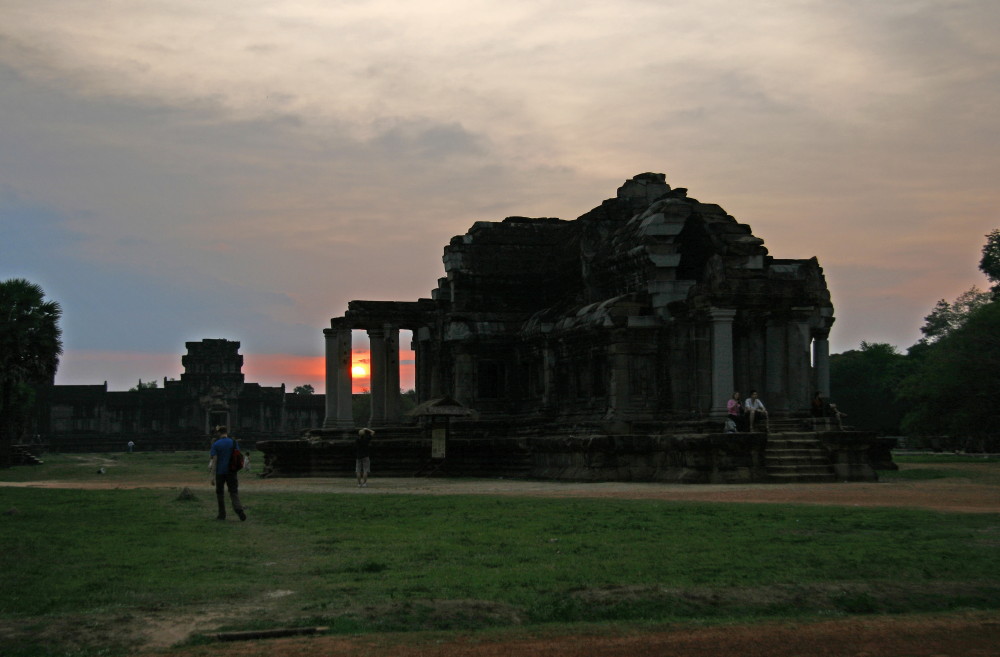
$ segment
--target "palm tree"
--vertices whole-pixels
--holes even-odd
[[[20,433],[34,397],[34,385],[53,383],[62,350],[61,331],[58,324],[62,310],[57,302],[45,300],[41,287],[24,279],[11,279],[0,282],[0,468],[12,464],[11,446]]]

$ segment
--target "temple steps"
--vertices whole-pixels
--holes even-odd
[[[43,464],[43,461],[33,454],[26,446],[16,445],[11,447],[13,462],[18,465],[39,465]]]
[[[828,464],[828,459],[822,456],[810,453],[800,453],[796,450],[786,450],[785,453],[765,453],[765,465],[777,467],[800,466],[823,466]]]
[[[816,483],[837,481],[836,474],[827,452],[820,441],[811,433],[791,433],[775,434],[771,433],[768,437],[764,453],[764,460],[768,481],[772,483]]]
[[[782,417],[778,418],[772,418],[767,422],[770,433],[800,433],[804,431],[804,419],[799,417]]]

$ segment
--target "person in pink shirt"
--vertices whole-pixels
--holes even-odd
[[[740,392],[734,391],[731,398],[727,403],[728,420],[732,421],[733,431],[737,432],[745,430],[744,423],[744,409],[740,399]]]

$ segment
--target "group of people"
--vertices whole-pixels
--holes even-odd
[[[248,518],[239,496],[238,470],[230,468],[230,464],[240,446],[235,438],[229,436],[227,427],[218,425],[215,429],[216,438],[211,447],[210,452],[209,470],[212,476],[211,483],[215,488],[218,508],[217,520],[226,520],[227,512],[225,501],[225,492],[228,487],[232,509],[243,522]],[[359,431],[355,444],[357,487],[367,487],[367,481],[370,470],[370,444],[376,433],[371,428],[364,428]],[[128,445],[131,452],[132,443]]]
[[[836,422],[838,430],[843,430],[843,419],[847,414],[839,410],[836,403],[828,402],[822,398],[821,392],[817,391],[811,403],[811,414],[814,419],[827,418],[831,418]]]
[[[768,413],[764,404],[758,397],[757,390],[751,390],[750,395],[745,401],[741,401],[741,392],[735,391],[727,404],[726,432],[730,433],[760,430],[769,431]],[[836,421],[838,429],[843,430],[842,417],[847,415],[839,410],[836,404],[830,403],[823,399],[821,392],[817,391],[811,402],[811,414],[813,418],[832,418]]]
[[[730,433],[752,431],[763,428],[764,432],[769,430],[767,410],[763,402],[759,398],[756,390],[751,390],[750,395],[745,401],[741,401],[741,395],[740,391],[735,391],[727,404],[728,417],[726,424],[726,432]]]

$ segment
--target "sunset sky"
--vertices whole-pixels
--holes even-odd
[[[772,0],[619,0],[615,2],[540,0],[308,0],[273,2],[261,0],[0,0],[0,280],[21,276],[37,283],[62,306],[65,354],[56,383],[107,383],[118,391],[143,380],[180,376],[184,342],[221,337],[242,342],[247,381],[292,387],[309,382],[323,392],[323,328],[354,299],[411,300],[428,296],[443,272],[441,249],[475,222],[513,215],[575,218],[609,198],[625,179],[646,171],[666,173],[668,183],[721,207],[754,230],[776,258],[820,258],[837,309],[831,351],[854,349],[864,340],[910,347],[934,302],[987,283],[977,268],[985,234],[1000,225],[1000,3],[993,0]]]

